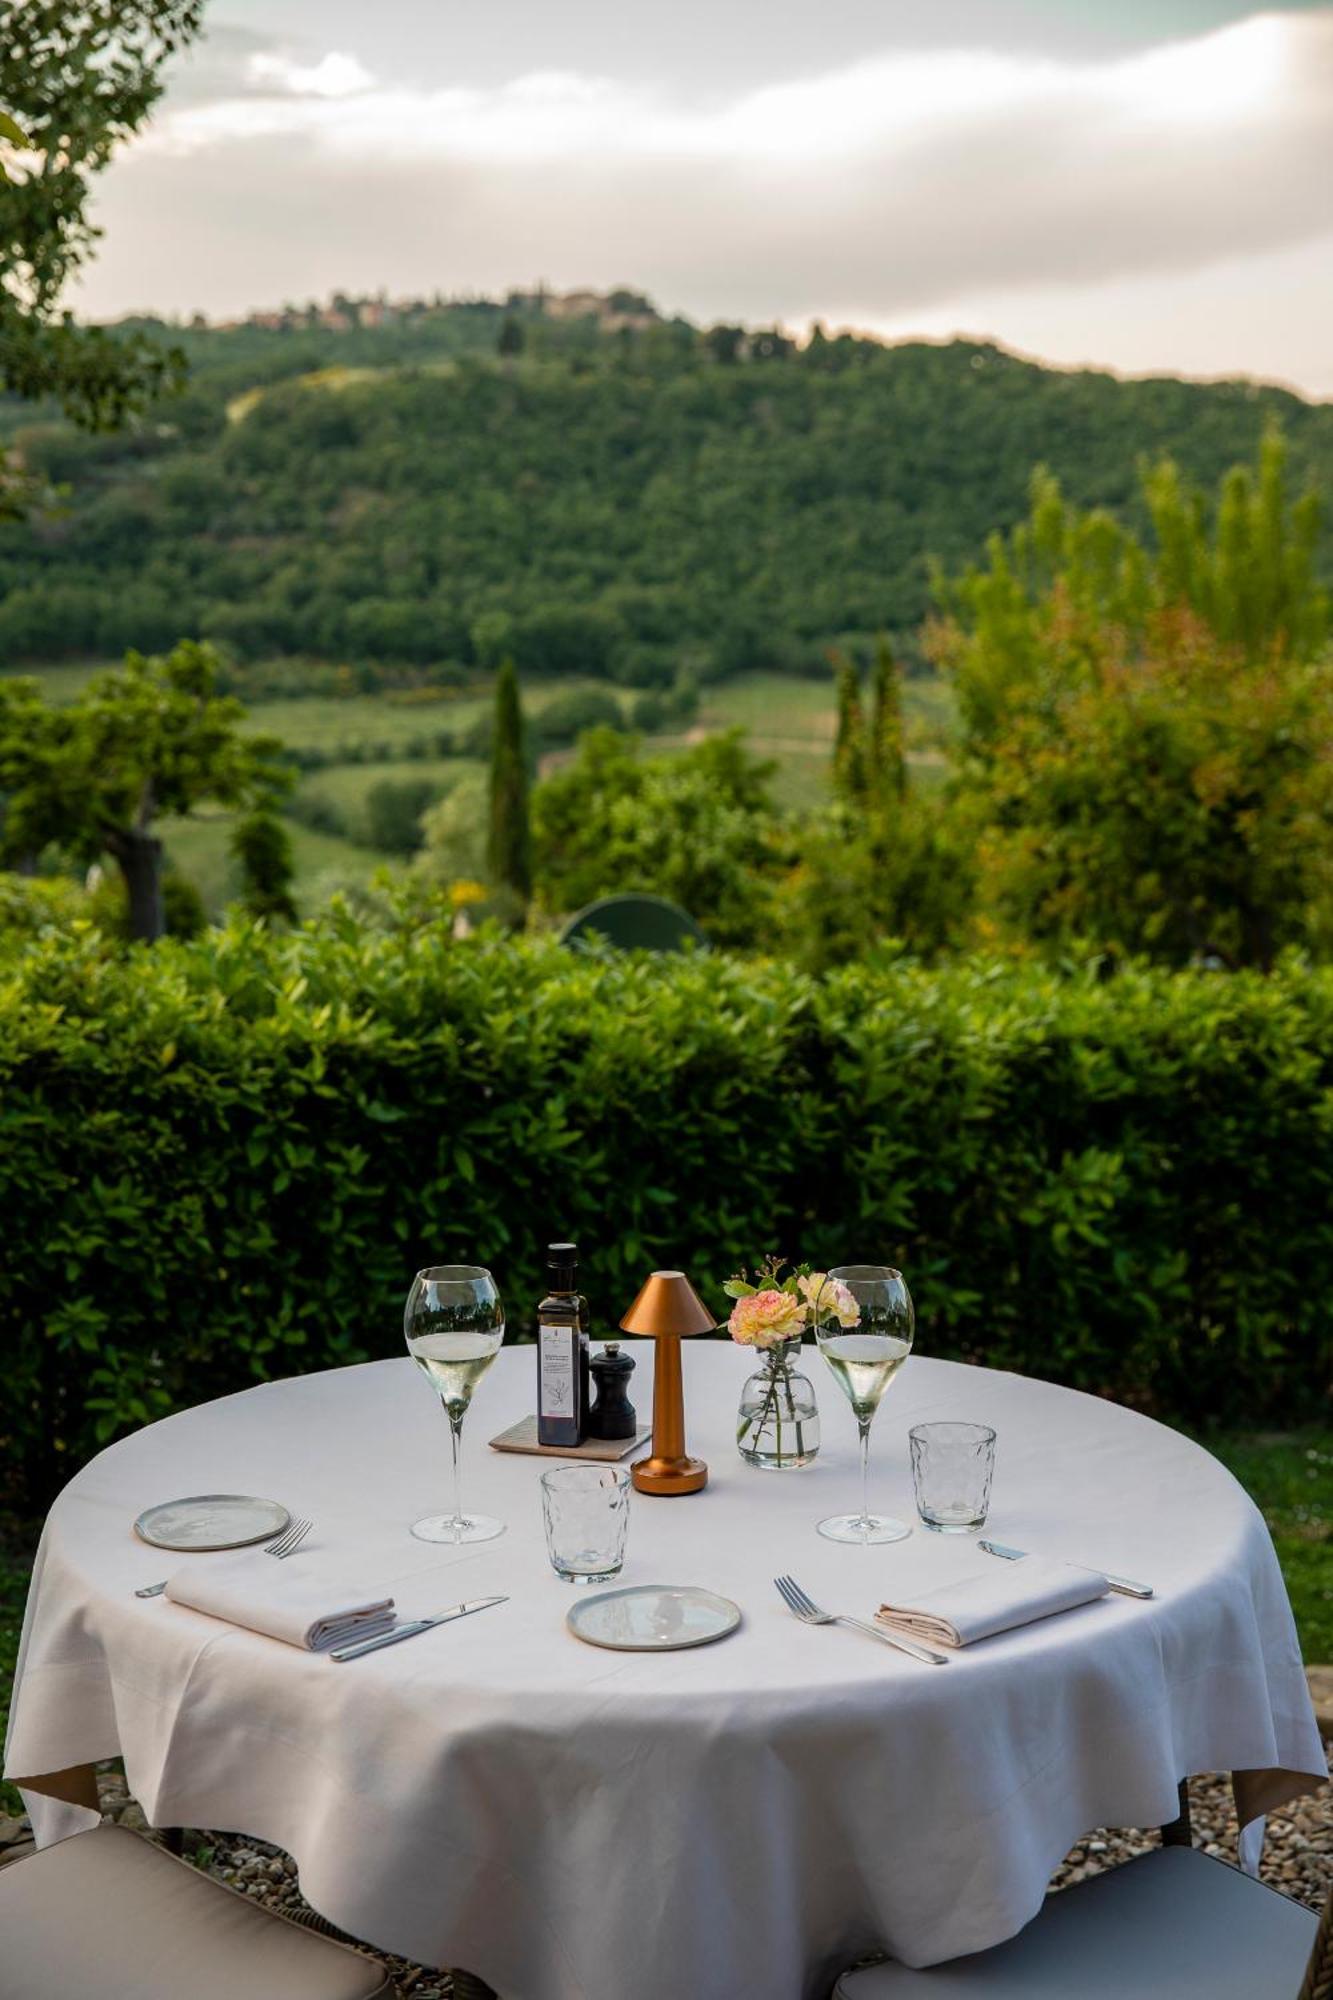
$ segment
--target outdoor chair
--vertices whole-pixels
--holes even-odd
[[[681,951],[689,942],[705,950],[708,944],[701,929],[687,913],[665,899],[650,894],[624,894],[605,897],[591,904],[571,918],[561,933],[560,944],[586,948],[602,944],[625,950],[639,949],[664,953]]]
[[[96,2000],[380,2000],[391,2000],[397,1990],[382,1963],[263,1907],[128,1829],[108,1823],[0,1867],[0,2000],[76,2000],[76,1996],[96,1996]]]
[[[991,1949],[918,1971],[888,1962],[845,1972],[834,1989],[834,2000],[1265,2000],[1329,2000],[1333,1993],[1333,1895],[1320,1920],[1305,1907],[1231,1866],[1187,1846],[1167,1846],[1050,1896],[1036,1919],[1022,1933]]]

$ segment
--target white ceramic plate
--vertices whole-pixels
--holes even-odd
[[[176,1551],[213,1551],[234,1548],[274,1538],[288,1527],[291,1517],[287,1509],[274,1501],[234,1495],[209,1495],[184,1498],[150,1507],[134,1523],[135,1534],[153,1546]]]
[[[638,1651],[676,1650],[709,1644],[732,1633],[741,1623],[741,1610],[730,1600],[696,1587],[641,1586],[600,1593],[571,1607],[566,1622],[577,1637],[589,1643],[615,1650]]]

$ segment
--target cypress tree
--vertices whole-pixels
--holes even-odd
[[[873,682],[870,748],[868,761],[870,787],[879,803],[886,804],[900,800],[906,792],[906,769],[904,749],[900,674],[886,637],[881,635],[877,643]]]
[[[859,679],[855,666],[845,654],[834,657],[837,674],[837,726],[833,756],[833,780],[835,792],[848,803],[864,800],[866,789],[866,751]]]
[[[487,863],[492,882],[512,889],[525,903],[532,893],[531,839],[528,800],[528,767],[517,675],[512,659],[505,659],[497,676],[491,753]]]

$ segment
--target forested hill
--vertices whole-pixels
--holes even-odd
[[[1204,486],[1253,453],[1267,421],[1283,423],[1295,476],[1333,494],[1333,409],[1250,384],[1200,385],[1041,369],[992,347],[818,340],[802,351],[770,338],[747,347],[673,323],[570,339],[496,336],[471,319],[464,337],[327,336],[321,343],[242,329],[191,334],[192,385],[128,435],[88,439],[48,421],[16,433],[30,467],[69,490],[63,511],[0,529],[0,666],[168,646],[184,632],[219,639],[242,661],[294,656],[353,662],[374,685],[376,665],[466,671],[512,650],[525,674],[591,671],[650,686],[688,662],[706,676],[753,666],[806,667],[839,635],[913,631],[928,608],[931,559],[952,567],[980,552],[986,534],[1021,517],[1033,466],[1050,465],[1076,500],[1132,510],[1140,460],[1168,452]]]

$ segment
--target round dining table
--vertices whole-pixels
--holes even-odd
[[[498,1540],[448,1547],[413,1540],[409,1524],[449,1498],[447,1419],[427,1381],[405,1357],[277,1381],[180,1413],[111,1445],[74,1477],[49,1512],[31,1586],[6,1755],[44,1844],[88,1824],[79,1768],[118,1755],[151,1824],[241,1831],[290,1851],[314,1909],[369,1944],[434,1965],[462,1964],[512,2000],[823,2000],[839,1968],[878,1950],[919,1967],[992,1945],[1030,1921],[1069,1846],[1095,1826],[1159,1826],[1177,1817],[1179,1780],[1202,1771],[1231,1770],[1252,1846],[1264,1812],[1327,1778],[1283,1579],[1263,1519],[1235,1480],[1199,1444],[1124,1408],[1027,1377],[913,1356],[889,1391],[871,1434],[871,1505],[915,1521],[905,1433],[917,1421],[971,1418],[998,1432],[989,1535],[1003,1543],[1151,1582],[1150,1600],[1113,1595],[957,1650],[943,1667],[921,1664],[850,1628],[798,1623],[773,1585],[787,1572],[823,1607],[866,1617],[994,1563],[972,1540],[922,1529],[893,1545],[841,1546],[820,1537],[816,1522],[857,1502],[854,1418],[819,1357],[806,1354],[822,1408],[823,1448],[809,1468],[751,1469],[736,1452],[736,1401],[754,1357],[721,1340],[692,1340],[683,1350],[688,1447],[711,1467],[704,1491],[679,1497],[632,1496],[623,1584],[700,1585],[740,1607],[735,1632],[697,1650],[616,1653],[576,1638],[565,1615],[594,1589],[559,1579],[546,1561],[538,1479],[550,1460],[487,1449],[535,1406],[535,1349],[506,1348],[479,1386],[463,1435],[465,1503],[507,1522]],[[344,1664],[135,1588],[217,1557],[169,1555],[136,1539],[134,1520],[156,1502],[221,1491],[274,1498],[315,1525],[290,1569],[393,1596],[404,1618],[495,1593],[507,1603]],[[651,1409],[652,1342],[626,1341],[640,1413]]]

